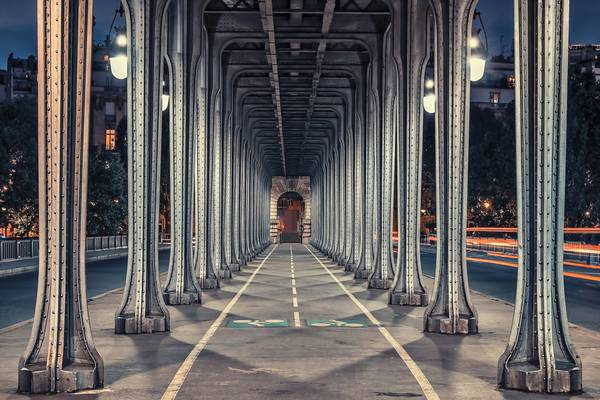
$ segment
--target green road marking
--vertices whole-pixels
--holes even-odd
[[[233,328],[269,328],[284,327],[288,327],[289,325],[287,320],[276,319],[262,320],[238,319],[230,319],[226,327]]]
[[[359,320],[332,320],[312,319],[307,320],[307,325],[313,327],[327,327],[350,328],[365,328],[369,325]]]

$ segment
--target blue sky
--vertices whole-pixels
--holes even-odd
[[[0,15],[0,69],[6,69],[6,60],[10,52],[14,52],[16,56],[23,57],[36,53],[36,0],[0,0],[2,4]],[[480,0],[478,8],[481,12],[488,33],[490,54],[498,54],[503,49],[510,53],[513,37],[513,0]],[[571,0],[571,43],[600,43],[600,6],[598,0]],[[95,9],[96,22],[95,31],[95,40],[102,40],[105,36],[110,25],[114,10],[120,5],[120,0],[95,0]]]

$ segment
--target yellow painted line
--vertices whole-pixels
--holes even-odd
[[[293,307],[296,308],[298,308],[298,303],[297,298],[298,297],[294,296],[292,298]]]
[[[175,399],[179,391],[183,385],[193,365],[198,357],[209,341],[214,335],[239,299],[247,289],[263,266],[278,246],[276,244],[266,257],[262,261],[246,282],[226,306],[201,339],[192,350],[181,365],[160,400],[171,400]]]
[[[294,314],[294,324],[296,328],[300,328],[301,327],[300,318],[299,312],[295,311]]]
[[[354,303],[363,313],[367,317],[371,323],[377,327],[379,331],[392,346],[415,378],[422,390],[425,396],[429,400],[440,400],[438,395],[425,375],[414,360],[410,356],[406,350],[402,346],[376,318],[343,284],[316,256],[305,244],[304,246],[339,286],[342,290]]]

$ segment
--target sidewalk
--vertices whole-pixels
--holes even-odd
[[[0,261],[0,279],[5,277],[30,273],[36,271],[38,268],[38,257],[27,258],[12,260]],[[92,262],[110,259],[115,259],[128,256],[128,248],[124,248],[97,250],[86,251],[86,262]],[[159,245],[159,251],[170,248],[170,245]]]

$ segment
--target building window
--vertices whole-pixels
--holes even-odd
[[[500,92],[490,92],[490,103],[494,105],[498,105],[500,102]]]
[[[515,75],[511,75],[507,77],[507,84],[508,88],[515,88],[516,84],[516,79]]]
[[[116,146],[116,130],[113,128],[107,128],[105,132],[105,149],[111,151],[115,150]]]

